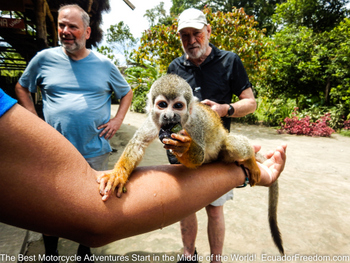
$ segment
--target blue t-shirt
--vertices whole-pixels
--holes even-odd
[[[83,59],[77,61],[71,59],[66,55],[61,46],[40,51],[31,61],[18,82],[23,86],[33,92],[37,92],[37,85],[41,89],[43,101],[43,112],[45,121],[66,137],[79,151],[86,158],[95,157],[110,152],[111,148],[108,140],[103,137],[98,137],[102,130],[98,130],[97,127],[108,122],[110,118],[111,106],[111,97],[113,90],[118,100],[129,92],[130,87],[122,76],[117,67],[101,54],[91,51],[89,55]]]
[[[17,103],[17,101],[11,97],[9,96],[0,88],[0,117],[4,115],[13,105]]]

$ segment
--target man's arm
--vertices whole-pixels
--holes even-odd
[[[100,173],[93,170],[73,145],[52,127],[20,106],[16,104],[0,118],[0,195],[0,221],[12,225],[70,239],[89,246],[101,246],[116,240],[161,228],[176,222],[202,208],[234,187],[243,184],[245,176],[241,168],[234,164],[223,164],[218,162],[204,165],[196,169],[188,169],[181,165],[173,165],[138,167],[132,175],[124,198],[119,199],[112,195],[108,202],[102,202],[95,179]],[[260,165],[262,176],[261,185],[269,185],[277,179],[282,171],[286,160],[286,145],[269,154],[267,161]],[[60,224],[52,224],[53,221]]]
[[[211,107],[212,109],[218,113],[220,117],[243,117],[250,113],[253,113],[256,109],[257,105],[255,99],[255,97],[253,93],[252,88],[249,88],[245,90],[239,95],[239,101],[229,104],[220,104],[213,101],[207,99],[202,101],[202,103],[207,105]],[[234,108],[234,112],[231,116],[227,116],[227,114],[230,106],[231,104]]]
[[[38,115],[35,109],[34,102],[33,102],[31,94],[29,90],[21,85],[17,82],[16,86],[15,87],[15,91],[20,105],[36,115]]]
[[[243,117],[247,115],[248,114],[252,113],[256,110],[257,106],[254,94],[252,88],[248,88],[243,91],[242,92],[239,96],[239,101],[235,102],[236,103],[231,104],[234,108],[234,113],[231,117]],[[228,107],[229,107],[228,105],[226,112],[227,114]]]
[[[120,101],[119,109],[118,110],[115,117],[109,120],[109,122],[98,127],[98,129],[103,129],[99,136],[101,137],[105,136],[106,139],[111,139],[119,129],[131,104],[132,96],[133,98],[133,93],[131,89],[130,90]]]

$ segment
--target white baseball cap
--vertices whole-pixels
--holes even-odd
[[[205,16],[203,12],[197,9],[193,8],[189,8],[189,9],[184,10],[180,15],[178,19],[178,28],[177,32],[184,28],[191,28],[202,29],[206,24],[207,26],[207,21]]]

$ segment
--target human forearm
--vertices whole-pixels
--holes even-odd
[[[32,99],[31,94],[28,89],[25,88],[18,83],[17,83],[15,87],[16,96],[17,96],[19,104],[21,105],[28,110],[36,115],[37,115],[34,104]]]
[[[89,166],[81,155],[64,137],[43,121],[26,111],[20,105],[16,105],[0,118],[0,161],[0,179],[0,199],[1,221],[13,225],[52,235],[64,237],[93,246],[99,246],[121,238],[150,231],[175,222],[187,215],[194,212],[230,189],[224,178],[229,182],[233,181],[232,176],[225,175],[219,175],[222,181],[222,186],[218,182],[219,178],[214,179],[213,173],[228,173],[232,175],[232,171],[226,166],[219,168],[217,164],[196,170],[189,170],[181,166],[165,166],[157,167],[137,168],[133,174],[128,185],[128,192],[120,199],[112,196],[107,203],[102,202],[95,179],[97,175]],[[197,192],[198,198],[192,198],[193,191]],[[53,225],[51,221],[60,222]]]
[[[257,106],[254,94],[252,88],[248,88],[243,91],[242,92],[239,96],[239,100],[234,103],[230,104],[234,107],[234,113],[229,117],[243,117],[247,115],[248,114],[252,113],[256,110]]]
[[[235,102],[236,103],[224,104],[220,104],[213,101],[207,99],[202,101],[202,103],[208,105],[212,110],[216,111],[219,115],[221,117],[243,117],[247,115],[248,114],[253,113],[256,109],[257,105],[254,97],[242,96],[240,96],[240,100]],[[234,112],[232,115],[228,115],[230,105],[234,108]]]
[[[99,174],[90,167],[73,145],[54,129],[46,123],[24,109],[20,105],[16,105],[0,118],[0,182],[0,211],[0,221],[9,224],[56,236],[64,237],[91,246],[100,246],[119,239],[157,229],[173,223],[191,214],[205,206],[232,188],[242,184],[244,180],[244,174],[241,168],[233,164],[214,163],[201,166],[197,169],[188,169],[180,165],[169,165],[153,167],[140,167],[135,169],[128,183],[128,190],[120,199],[113,195],[106,203],[102,201],[98,189],[98,185],[95,180]],[[262,177],[273,178],[269,176],[267,172],[262,170]],[[277,165],[271,159],[267,167]]]
[[[246,98],[248,99],[243,99],[231,104],[234,108],[234,114],[231,116],[229,117],[243,117],[249,114],[254,112],[256,109],[256,103],[255,99],[250,99]]]

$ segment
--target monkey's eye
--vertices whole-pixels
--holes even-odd
[[[157,107],[163,108],[167,108],[168,104],[164,101],[159,102],[157,105],[159,106]]]
[[[184,107],[183,103],[177,102],[179,103],[175,103],[174,106],[175,109],[182,109]]]

